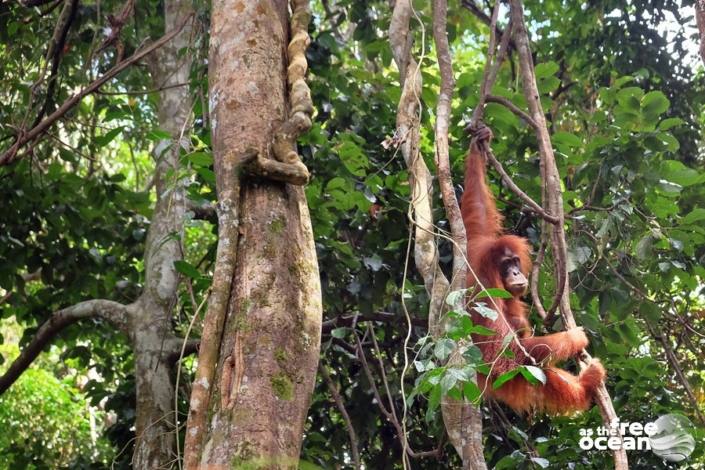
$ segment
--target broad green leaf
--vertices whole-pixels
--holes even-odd
[[[705,181],[705,174],[694,169],[686,166],[681,162],[676,160],[666,160],[661,163],[660,174],[664,179],[685,187],[693,185]]]
[[[203,152],[194,152],[187,155],[187,160],[194,165],[200,167],[210,167],[213,163],[213,158],[212,154],[207,153]]]
[[[215,173],[211,170],[209,168],[201,167],[200,168],[196,168],[196,171],[206,183],[212,186],[216,185],[215,184]]]
[[[192,279],[196,279],[200,277],[199,271],[193,266],[189,263],[183,260],[174,261],[174,266],[177,271]]]
[[[550,464],[550,461],[544,458],[538,457],[531,457],[530,460],[541,467],[542,468],[549,468]]]
[[[123,127],[118,127],[111,130],[105,134],[100,136],[96,136],[94,140],[99,147],[103,147],[110,143],[115,137],[123,131]]]
[[[574,134],[564,131],[560,131],[553,134],[551,138],[553,143],[557,145],[562,145],[570,147],[580,147],[582,143],[579,137]]]
[[[625,111],[629,111],[638,116],[641,104],[640,100],[643,95],[643,89],[636,87],[627,87],[618,91],[616,97],[619,104]]]
[[[343,137],[343,142],[336,146],[337,153],[345,167],[355,176],[364,176],[369,165],[369,161],[363,149],[348,135]]]
[[[434,356],[440,360],[445,361],[451,353],[455,348],[457,344],[452,339],[446,338],[441,338],[436,344],[434,351]]]
[[[469,381],[464,383],[463,388],[463,395],[469,402],[474,402],[480,397],[482,392],[478,386],[474,381]]]
[[[519,374],[521,369],[517,368],[500,375],[493,383],[492,387],[496,390],[500,387],[505,383],[512,379],[518,374]]]
[[[659,132],[661,133],[657,133],[657,136],[668,151],[672,152],[676,152],[680,148],[680,144],[676,138],[669,133],[663,132]]]
[[[496,334],[497,333],[493,330],[489,328],[485,327],[481,325],[475,325],[470,328],[469,332],[473,334],[476,334],[484,336],[492,336]]]
[[[483,301],[475,303],[473,308],[477,313],[486,318],[493,320],[497,319],[498,315],[497,311],[493,309],[488,307]]]
[[[551,76],[538,80],[537,87],[541,94],[545,94],[549,93],[554,90],[557,89],[561,82],[556,76]],[[550,106],[543,106],[548,109]]]
[[[446,298],[446,303],[450,305],[455,307],[459,305],[463,305],[467,291],[467,289],[461,289],[459,290],[453,291],[448,294]]]
[[[685,123],[682,119],[678,118],[668,118],[663,120],[659,123],[658,128],[659,130],[664,131],[668,130],[674,127],[680,126]]]
[[[535,75],[537,79],[553,76],[559,70],[559,66],[556,62],[550,61],[551,62],[542,63],[535,65]]]
[[[540,383],[545,384],[547,379],[545,374],[543,370],[538,367],[531,365],[526,365],[521,368],[521,373],[530,383],[535,384]]]
[[[456,374],[450,373],[450,368],[443,376],[440,383],[442,395],[446,395],[450,389],[454,387],[458,380]]]
[[[705,219],[705,209],[699,207],[694,209],[684,217],[681,221],[682,225],[686,225],[695,223]]]
[[[431,413],[437,409],[440,404],[441,399],[443,394],[442,391],[442,387],[439,385],[432,387],[428,400],[428,412]],[[427,419],[428,415],[427,413]]]
[[[649,118],[655,118],[666,111],[670,107],[670,102],[661,91],[652,91],[644,95],[641,101],[641,109],[643,114]]]
[[[475,345],[471,345],[462,354],[465,360],[472,364],[478,364],[483,361],[482,354],[481,350]]]
[[[514,296],[510,293],[504,289],[500,288],[488,288],[478,293],[475,297],[475,299],[478,299],[490,297],[497,298],[510,299]]]
[[[346,327],[341,327],[337,328],[334,328],[331,332],[331,336],[340,339],[345,338],[347,335],[351,330],[350,328]]]

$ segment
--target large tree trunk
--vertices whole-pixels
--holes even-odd
[[[246,176],[241,179],[239,194],[227,201],[238,200],[240,221],[222,216],[224,210],[221,205],[219,220],[221,233],[230,233],[226,224],[240,224],[237,245],[225,248],[238,251],[214,383],[210,389],[210,407],[200,459],[203,468],[221,468],[254,464],[261,468],[297,468],[304,423],[315,381],[319,352],[322,309],[319,276],[310,220],[303,189],[298,186]],[[275,132],[287,116],[286,49],[289,38],[287,1],[283,0],[244,1],[240,0],[215,0],[212,5],[210,68],[210,101],[214,153],[219,189],[219,205],[232,196],[228,191],[237,189],[225,178],[231,178],[239,156],[247,154],[249,149],[257,149],[264,158],[272,158],[271,144]]]
[[[185,207],[185,195],[183,185],[176,178],[179,166],[179,147],[189,143],[191,100],[188,86],[169,86],[188,83],[191,64],[191,54],[178,55],[180,50],[189,45],[192,27],[188,23],[176,37],[161,50],[150,65],[155,87],[163,89],[157,109],[160,127],[171,135],[171,139],[160,142],[155,150],[156,167],[154,177],[157,199],[146,242],[144,259],[145,269],[145,289],[133,306],[130,328],[135,360],[136,392],[136,445],[133,461],[134,468],[141,469],[168,468],[174,460],[175,429],[174,410],[174,388],[171,367],[167,357],[179,346],[172,333],[171,319],[176,302],[179,277],[173,262],[182,258],[182,241]],[[169,31],[178,26],[190,12],[190,2],[179,0],[165,3],[165,30]]]

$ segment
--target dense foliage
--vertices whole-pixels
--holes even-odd
[[[525,2],[542,102],[549,121],[564,191],[573,307],[577,322],[588,330],[593,355],[600,357],[609,371],[608,388],[622,421],[647,422],[667,413],[683,413],[696,424],[705,409],[705,178],[702,134],[705,123],[705,75],[698,56],[691,3],[634,1]],[[444,338],[431,342],[425,325],[429,300],[409,253],[408,173],[397,149],[382,144],[394,134],[400,81],[388,45],[389,1],[316,1],[308,55],[312,96],[317,112],[312,130],[299,143],[313,178],[307,189],[321,275],[325,321],[321,363],[337,387],[356,434],[361,457],[368,469],[401,468],[401,445],[395,428],[379,409],[379,399],[405,417],[410,446],[417,452],[441,449],[435,455],[412,461],[415,469],[454,466],[460,461],[445,437],[438,404],[444,393],[474,395],[470,372],[443,366],[450,351],[472,328],[460,313]],[[97,296],[127,302],[136,299],[143,281],[142,249],[152,206],[150,148],[161,138],[148,71],[139,65],[129,68],[67,114],[15,164],[0,169],[0,314],[24,328],[21,348],[52,311]],[[0,401],[0,423],[7,419],[21,427],[18,436],[41,428],[41,438],[0,439],[0,460],[30,456],[38,468],[91,462],[100,468],[110,454],[76,438],[76,447],[59,454],[47,449],[71,447],[57,425],[64,421],[85,438],[87,414],[73,410],[86,401],[116,417],[105,433],[120,464],[129,462],[134,414],[132,363],[125,339],[100,322],[88,320],[64,331],[55,343],[78,372],[72,376],[45,363],[27,373]],[[106,71],[117,60],[115,48],[100,48],[106,12],[119,12],[120,2],[78,2],[54,79],[46,47],[62,8],[59,1],[28,9],[19,3],[0,3],[0,151],[6,150],[19,130],[48,114],[80,87]],[[601,425],[598,409],[572,418],[519,417],[493,403],[483,402],[485,455],[493,468],[600,468],[611,465],[609,452],[583,452],[578,448],[579,430]],[[455,182],[461,182],[467,137],[462,130],[478,99],[489,29],[463,2],[452,2],[448,20],[456,87],[452,105],[451,154]],[[215,198],[206,98],[207,6],[196,5],[200,26],[190,87],[195,98],[194,151],[185,156],[181,177],[189,181],[189,197],[198,203]],[[495,133],[493,149],[515,182],[537,201],[541,195],[536,139],[528,125],[501,104],[489,103],[485,120]],[[321,380],[314,393],[301,459],[326,469],[351,464],[350,438],[344,416],[334,404],[327,382]],[[177,301],[173,321],[184,332],[207,289],[213,258],[216,227],[194,219],[186,228],[186,259],[176,268],[193,282]],[[423,75],[421,153],[434,173],[433,127],[439,76],[431,39],[429,2],[415,2],[413,55],[420,61]],[[511,231],[530,239],[536,251],[541,243],[541,224],[490,170],[494,190]],[[122,31],[122,43],[129,54],[147,37],[161,34],[158,3],[136,1],[136,13]],[[491,92],[525,108],[514,52]],[[705,466],[705,422],[692,429],[697,445],[686,465]],[[649,452],[630,452],[632,468],[672,468]],[[545,305],[551,303],[554,281],[549,258],[538,282]],[[433,215],[440,230],[449,229],[439,198]],[[447,271],[451,245],[440,237],[441,262]],[[358,340],[367,353],[368,368],[363,367],[356,351]],[[47,417],[27,429],[21,423],[33,414]],[[55,377],[72,382],[69,393]],[[677,367],[693,391],[689,396]]]

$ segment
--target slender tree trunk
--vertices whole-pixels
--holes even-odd
[[[210,103],[214,151],[220,206],[225,196],[238,204],[239,221],[224,216],[226,207],[219,207],[220,232],[230,233],[232,227],[238,228],[237,245],[227,246],[225,250],[237,250],[237,255],[223,258],[236,261],[227,312],[222,333],[214,384],[195,384],[209,391],[210,410],[203,434],[203,444],[199,460],[203,469],[257,466],[261,468],[297,468],[304,423],[315,381],[319,352],[322,309],[319,276],[310,219],[302,187],[249,176],[242,177],[239,188],[231,179],[237,178],[238,159],[256,149],[262,158],[272,158],[270,144],[276,131],[287,116],[286,50],[289,39],[288,8],[285,0],[250,2],[239,0],[215,0],[212,5],[210,68]]]
[[[547,125],[541,104],[534,70],[534,66],[530,48],[528,32],[525,24],[522,0],[510,0],[510,11],[514,28],[514,38],[516,42],[519,59],[519,69],[522,85],[532,121],[536,124],[536,135],[541,158],[540,169],[544,189],[542,199],[544,209],[557,218],[557,223],[551,226],[550,238],[554,257],[554,270],[557,278],[563,284],[556,287],[560,294],[559,305],[564,324],[568,330],[577,326],[571,309],[569,277],[567,273],[567,247],[565,238],[563,201],[559,175]],[[600,409],[605,425],[608,425],[618,418],[604,382],[597,390],[595,400]],[[623,448],[613,450],[615,470],[625,470],[629,469],[627,451]],[[584,350],[583,359],[588,361],[589,357]],[[622,438],[621,433],[614,437]]]
[[[179,52],[191,43],[191,1],[175,0],[165,4],[165,29],[169,32],[159,40],[117,65],[101,78],[81,90],[32,130],[35,138],[84,96],[98,89],[100,85],[135,61],[162,47],[152,65],[151,73],[157,88],[163,88],[158,107],[159,125],[172,136],[156,146],[155,155],[156,165],[154,178],[157,199],[146,242],[144,255],[145,287],[139,298],[129,306],[103,299],[88,300],[56,312],[41,326],[33,339],[0,379],[0,395],[21,375],[49,342],[67,326],[82,319],[93,317],[103,318],[128,335],[132,343],[135,362],[136,390],[136,438],[132,464],[135,469],[169,468],[176,460],[172,449],[176,441],[174,421],[174,386],[171,379],[171,358],[181,351],[182,339],[176,337],[171,327],[171,318],[176,302],[179,276],[173,263],[183,257],[181,244],[185,210],[185,191],[178,177],[180,146],[187,146],[191,105],[188,87],[175,85],[188,83],[192,55]],[[9,150],[0,160],[10,161],[17,155]],[[15,151],[21,146],[19,142],[13,147]]]
[[[145,289],[135,304],[130,325],[135,361],[136,391],[136,445],[133,461],[134,469],[168,468],[175,457],[173,450],[176,438],[174,432],[174,389],[171,366],[166,359],[178,344],[173,335],[171,319],[176,302],[179,277],[173,262],[182,258],[182,241],[185,207],[185,195],[183,185],[177,180],[180,146],[188,147],[191,110],[191,100],[188,86],[167,87],[188,82],[192,54],[179,54],[180,49],[189,46],[192,29],[188,23],[177,36],[158,53],[151,65],[154,85],[159,88],[168,87],[161,92],[157,110],[160,127],[171,135],[171,139],[160,142],[155,149],[156,166],[154,175],[157,200],[145,246]],[[179,25],[190,12],[191,3],[184,0],[165,2],[165,30],[170,30]]]
[[[701,58],[705,65],[705,0],[696,0],[694,5],[695,11],[696,22],[699,32],[700,41],[699,50]]]

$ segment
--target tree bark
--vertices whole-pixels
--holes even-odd
[[[169,468],[176,458],[173,449],[176,439],[175,429],[174,388],[171,376],[174,355],[180,352],[182,341],[174,335],[171,324],[180,279],[173,263],[182,258],[182,240],[185,210],[185,193],[183,185],[175,177],[178,173],[181,146],[187,147],[191,105],[188,87],[178,86],[188,82],[191,63],[191,54],[180,55],[179,51],[191,43],[191,3],[185,0],[176,0],[165,4],[165,29],[170,32],[156,42],[117,65],[101,78],[77,93],[35,128],[34,139],[64,112],[79,102],[83,96],[98,89],[103,83],[133,62],[162,47],[153,63],[151,73],[157,89],[162,89],[157,109],[160,127],[172,136],[155,147],[156,168],[154,177],[157,200],[146,241],[144,254],[145,288],[137,300],[129,305],[102,299],[89,300],[60,310],[41,326],[35,337],[0,379],[0,395],[16,380],[54,337],[68,325],[85,318],[101,317],[128,335],[132,343],[135,362],[136,392],[136,440],[132,463],[135,469]]]
[[[167,468],[175,458],[173,451],[176,437],[175,432],[174,387],[171,367],[168,358],[176,344],[172,330],[171,319],[176,303],[179,275],[174,266],[175,261],[182,259],[182,245],[186,198],[183,184],[177,178],[181,146],[188,148],[191,110],[191,100],[188,86],[169,86],[188,82],[192,55],[178,53],[190,44],[192,29],[190,20],[173,40],[161,49],[150,65],[155,88],[163,88],[157,108],[159,126],[170,134],[171,138],[160,142],[155,149],[156,168],[154,177],[157,199],[146,241],[144,258],[145,270],[145,288],[135,304],[130,326],[130,334],[135,360],[136,394],[136,444],[133,460],[133,468]],[[165,27],[167,31],[182,23],[190,13],[190,2],[183,0],[165,2]]]
[[[447,0],[433,0],[433,34],[441,78],[441,83],[436,114],[435,136],[436,144],[435,158],[442,197],[451,229],[451,233],[454,244],[453,249],[453,273],[451,277],[450,291],[466,288],[467,244],[467,236],[460,209],[453,186],[449,157],[449,138],[448,133],[454,82],[450,49],[447,34]],[[441,407],[444,423],[450,440],[462,460],[463,469],[486,470],[484,455],[482,427],[482,414],[480,408],[464,400],[458,400],[447,396],[442,399]],[[455,350],[448,364],[464,362],[460,349]]]
[[[244,156],[257,149],[259,159],[272,159],[271,143],[281,124],[289,117],[285,51],[290,37],[286,0],[268,0],[255,3],[241,0],[217,0],[212,3],[211,46],[209,62],[210,110],[218,189],[220,232],[237,233],[237,241],[226,246],[219,241],[219,253],[216,265],[224,259],[235,262],[232,284],[213,286],[213,295],[229,298],[222,336],[218,345],[218,363],[214,382],[195,384],[208,392],[209,411],[205,428],[194,431],[190,416],[187,438],[193,433],[202,434],[203,444],[195,461],[203,468],[213,469],[257,465],[262,468],[297,468],[304,423],[315,381],[319,354],[322,310],[319,276],[308,209],[302,188],[264,178],[246,177],[239,182],[238,170]],[[236,217],[222,217],[224,202],[237,204]],[[188,469],[194,460],[189,455],[189,446],[186,457]],[[214,289],[227,289],[224,294]]]
[[[699,32],[700,43],[699,50],[701,58],[705,65],[705,0],[696,0],[694,5],[695,11],[696,22]]]

